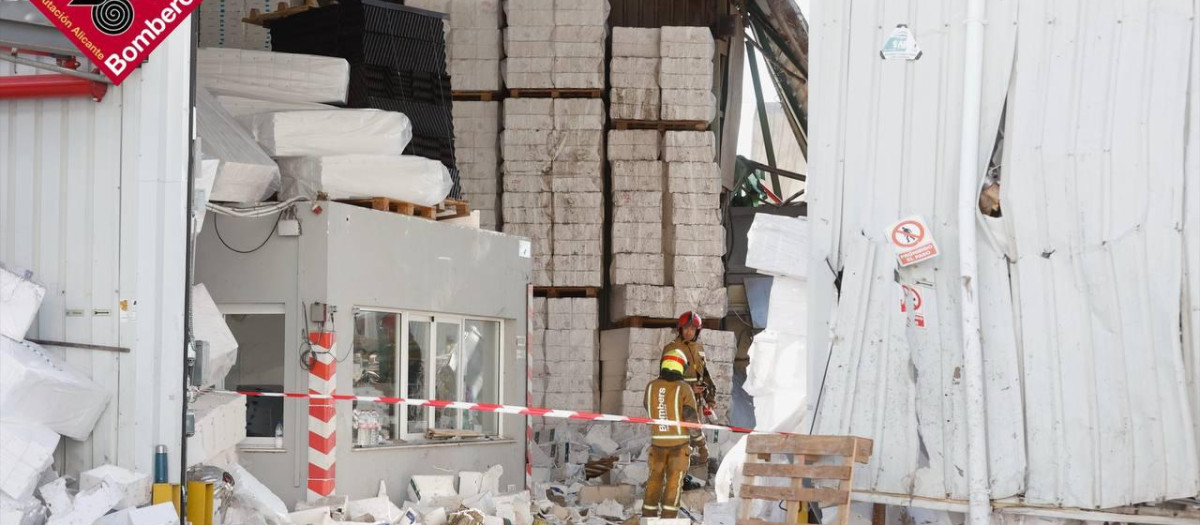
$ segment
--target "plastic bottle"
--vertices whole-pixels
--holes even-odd
[[[278,422],[275,428],[274,439],[274,445],[276,449],[284,449],[284,438],[283,440],[284,432],[282,422]]]

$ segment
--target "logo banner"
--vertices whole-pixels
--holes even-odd
[[[135,68],[148,58],[151,53],[188,16],[199,6],[201,0],[29,0],[65,35],[116,85],[120,84]]]

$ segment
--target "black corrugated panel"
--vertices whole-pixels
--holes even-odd
[[[609,18],[609,26],[634,27],[695,26],[705,26],[718,32],[721,18],[727,16],[731,9],[729,0],[610,0],[611,11]]]
[[[446,69],[446,56],[442,15],[383,0],[342,0],[338,3],[276,20],[270,27],[273,49],[280,52],[299,53],[346,58],[351,66],[348,106],[398,111],[407,115],[413,127],[413,138],[404,153],[439,160],[450,170],[454,183],[450,198],[461,198],[461,189],[454,154],[453,124],[451,114],[450,78]]]

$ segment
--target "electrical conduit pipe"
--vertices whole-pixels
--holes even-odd
[[[978,295],[977,246],[976,231],[977,195],[980,183],[978,171],[983,55],[983,33],[985,0],[968,0],[963,86],[962,129],[961,133],[958,208],[958,235],[960,254],[961,327],[967,410],[969,517],[971,525],[989,525],[991,511],[987,451],[984,388]]]
[[[17,75],[0,77],[0,99],[20,99],[86,96],[98,101],[102,99],[107,90],[107,85],[103,83],[62,74],[45,74],[41,75]]]

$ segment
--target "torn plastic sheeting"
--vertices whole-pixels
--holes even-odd
[[[22,340],[36,317],[46,291],[44,286],[20,276],[0,265],[0,334],[13,339]]]
[[[58,434],[41,426],[9,422],[0,422],[0,491],[17,501],[27,501],[33,494],[42,473],[52,465],[54,453],[60,439]]]
[[[198,341],[208,342],[208,355],[204,369],[203,384],[197,386],[212,386],[224,379],[237,360],[238,343],[225,321],[223,316],[203,283],[193,285],[192,299],[193,325],[194,338]]]
[[[284,199],[300,196],[315,199],[318,193],[323,193],[331,199],[344,199],[384,197],[424,206],[432,206],[444,201],[454,184],[448,170],[441,162],[417,156],[349,155],[280,158],[279,165],[284,178],[280,197]]]
[[[402,113],[375,109],[336,109],[323,111],[288,111],[251,115],[238,119],[250,130],[253,137],[271,157],[366,154],[391,155],[401,156],[412,138],[412,125],[408,117]]]
[[[86,440],[111,398],[109,392],[86,377],[68,368],[59,360],[47,354],[37,345],[0,336],[0,421],[42,425],[60,434],[79,441]]]
[[[236,119],[226,112],[206,89],[196,89],[196,130],[201,142],[201,152],[205,157],[220,160],[218,171],[209,199],[213,201],[245,203],[261,202],[279,189],[279,170],[275,163]]]
[[[200,86],[207,88],[215,94],[256,97],[265,92],[278,99],[288,101],[344,104],[347,99],[349,80],[349,64],[345,59],[310,55],[234,49],[199,48],[196,55],[197,81]]]

